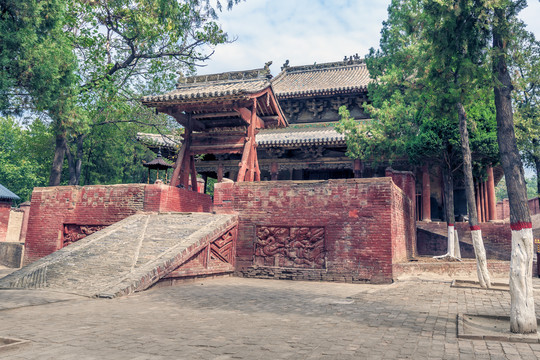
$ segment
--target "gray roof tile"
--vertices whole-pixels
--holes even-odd
[[[316,95],[322,95],[362,91],[366,91],[370,80],[369,72],[364,62],[360,60],[346,61],[284,68],[282,72],[275,78],[272,81],[273,88],[278,98],[294,97]]]
[[[198,101],[206,99],[227,98],[242,98],[247,95],[259,92],[271,86],[269,78],[269,70],[265,69],[257,69],[245,71],[224,73],[220,74],[203,75],[185,78],[182,78],[177,85],[177,89],[166,94],[153,96],[146,96],[142,98],[142,103],[171,102],[182,102],[184,103]]]
[[[0,183],[0,200],[19,200],[20,198],[18,196],[2,185]]]
[[[263,148],[281,146],[285,147],[298,146],[327,145],[345,146],[346,144],[344,135],[337,132],[333,126],[322,126],[320,127],[299,127],[295,128],[291,127],[282,129],[274,129],[262,130],[257,134],[256,139],[258,146]]]

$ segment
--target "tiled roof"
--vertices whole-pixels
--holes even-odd
[[[332,123],[312,124],[302,125],[294,125],[287,128],[275,129],[261,129],[256,136],[257,145],[262,148],[266,147],[297,146],[325,145],[342,146],[346,146],[345,136],[337,132],[334,128]],[[138,140],[146,144],[150,143],[155,146],[159,146],[165,148],[179,148],[177,143],[157,134],[137,133]]]
[[[292,127],[281,129],[261,130],[256,136],[256,140],[259,147],[281,147],[323,145],[344,146],[346,145],[345,136],[337,132],[333,126],[315,126],[311,127]]]
[[[162,170],[175,167],[171,164],[170,164],[163,159],[161,152],[161,148],[159,148],[157,156],[154,160],[144,163],[143,161],[143,166],[147,167],[151,169],[157,169]]]
[[[2,185],[0,183],[0,200],[19,200],[20,198],[18,196]]]
[[[265,68],[253,70],[206,75],[197,76],[180,79],[177,85],[177,89],[171,92],[161,95],[143,97],[142,102],[148,105],[152,103],[172,102],[177,103],[186,103],[204,100],[219,100],[220,98],[227,99],[238,99],[243,98],[247,95],[259,92],[271,86],[270,79],[269,70]]]
[[[369,73],[365,63],[361,60],[350,60],[346,61],[291,67],[284,67],[282,71],[277,77],[272,80],[272,86],[278,98],[297,97],[320,95],[330,95],[340,93],[358,92],[367,90],[367,86],[370,81]]]
[[[160,134],[144,133],[139,132],[137,135],[137,140],[141,141],[142,143],[146,145],[161,146],[169,148],[179,148],[181,141],[179,137],[172,135],[167,135],[165,136]]]

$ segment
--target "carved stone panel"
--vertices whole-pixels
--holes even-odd
[[[283,227],[259,226],[256,231],[254,265],[314,269],[324,269],[326,265],[325,262],[325,231],[324,227]]]
[[[94,233],[108,226],[109,225],[90,225],[68,224],[64,224],[63,239],[63,247],[69,245]]]

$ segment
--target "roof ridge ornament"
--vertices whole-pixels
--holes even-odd
[[[345,56],[343,62],[344,62],[348,65],[352,65],[354,63],[358,62],[362,63],[363,62],[357,52],[356,54],[352,55],[349,57]]]
[[[230,81],[235,82],[249,80],[254,80],[271,79],[270,66],[273,61],[268,61],[263,68],[248,70],[236,71],[203,75],[198,75],[186,77],[181,74],[178,79],[176,87],[177,89],[194,84],[206,83]]]

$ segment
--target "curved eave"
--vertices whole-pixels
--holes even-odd
[[[232,101],[246,100],[250,98],[249,94],[227,94],[223,95],[219,94],[201,93],[185,95],[166,95],[146,97],[141,99],[142,104],[151,107],[158,107],[164,105],[191,105],[204,103],[208,103]]]
[[[265,142],[266,141],[257,142],[258,148],[283,147],[287,147],[310,146],[346,146],[346,141],[339,139],[304,139],[300,140],[281,140]]]

